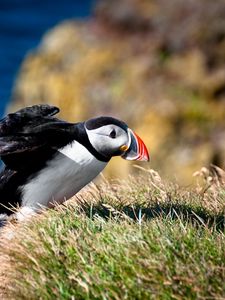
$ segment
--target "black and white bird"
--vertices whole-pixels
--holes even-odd
[[[61,203],[68,199],[74,195],[97,176],[105,167],[113,156],[120,156],[125,159],[130,160],[137,160],[148,161],[149,157],[147,149],[142,140],[123,122],[115,118],[102,116],[83,122],[75,123],[71,123],[52,117],[60,111],[57,107],[46,105],[35,105],[20,110],[14,113],[8,115],[0,121],[0,156],[5,165],[0,175],[0,214],[11,214],[13,207],[21,207],[18,213],[18,218],[23,218],[30,214],[37,211],[42,207],[51,207],[53,203]]]

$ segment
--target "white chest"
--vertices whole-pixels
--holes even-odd
[[[54,202],[61,203],[73,196],[75,194],[98,175],[103,170],[107,163],[98,160],[83,146],[79,143],[75,141],[72,144],[60,149],[58,154],[53,160],[49,161],[46,167],[41,171],[32,180],[22,187],[22,206],[31,207],[36,210],[42,206],[50,206]]]

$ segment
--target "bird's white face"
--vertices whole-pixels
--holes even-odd
[[[123,158],[127,160],[134,160],[149,161],[149,156],[148,151],[144,143],[139,136],[135,133],[123,122],[114,118],[110,117],[97,117],[89,120],[84,123],[85,128],[89,141],[94,149],[101,155],[109,160],[111,157],[120,155]]]
[[[92,145],[101,155],[106,156],[111,156],[122,155],[129,148],[131,141],[130,135],[128,131],[124,128],[124,129],[118,126],[113,124],[109,124],[109,125],[102,126],[98,128],[90,130],[86,128],[86,130],[89,140]]]

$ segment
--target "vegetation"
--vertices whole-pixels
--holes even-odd
[[[77,197],[68,202],[65,206],[59,206],[54,210],[50,210],[26,223],[7,228],[3,238],[1,249],[1,256],[6,258],[5,276],[7,280],[5,293],[11,299],[225,299],[225,265],[224,206],[225,191],[220,176],[212,177],[207,174],[204,184],[197,184],[196,188],[182,188],[174,184],[163,182],[157,173],[151,170],[144,170],[144,174],[122,182],[105,182],[98,186],[92,186]],[[15,235],[10,241],[5,237],[12,234],[11,229]],[[206,175],[207,170],[203,169],[199,174]]]
[[[170,178],[175,174],[180,182],[189,183],[193,172],[201,166],[213,163],[223,167],[225,159],[225,129],[224,125],[225,113],[225,30],[225,0],[206,0],[192,1],[98,0],[93,19],[82,21],[67,21],[55,27],[46,34],[38,48],[27,56],[21,68],[15,85],[11,110],[15,110],[19,107],[36,103],[51,103],[60,107],[64,118],[74,122],[98,115],[112,115],[122,119],[143,138],[153,158],[151,166]],[[0,299],[183,299],[225,299],[225,238],[224,234],[225,214],[225,176],[222,170],[212,166],[211,170],[203,169],[196,174],[198,181],[195,188],[183,188],[173,183],[165,183],[155,171],[144,170],[142,176],[136,174],[127,181],[107,182],[84,191],[65,205],[45,212],[26,223],[7,226],[2,233],[0,279]],[[124,177],[133,170],[132,164],[114,159],[107,170],[109,176]]]

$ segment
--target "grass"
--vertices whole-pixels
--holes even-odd
[[[104,181],[101,185],[92,187],[75,198],[64,206],[59,206],[54,210],[50,210],[26,223],[12,227],[15,235],[10,241],[6,239],[2,242],[2,255],[7,256],[7,282],[6,295],[11,299],[197,299],[225,299],[225,262],[224,207],[225,191],[219,181],[214,181],[208,186],[183,189],[171,183],[167,184],[163,182],[156,172],[147,169],[142,176],[135,177],[121,183]]]

